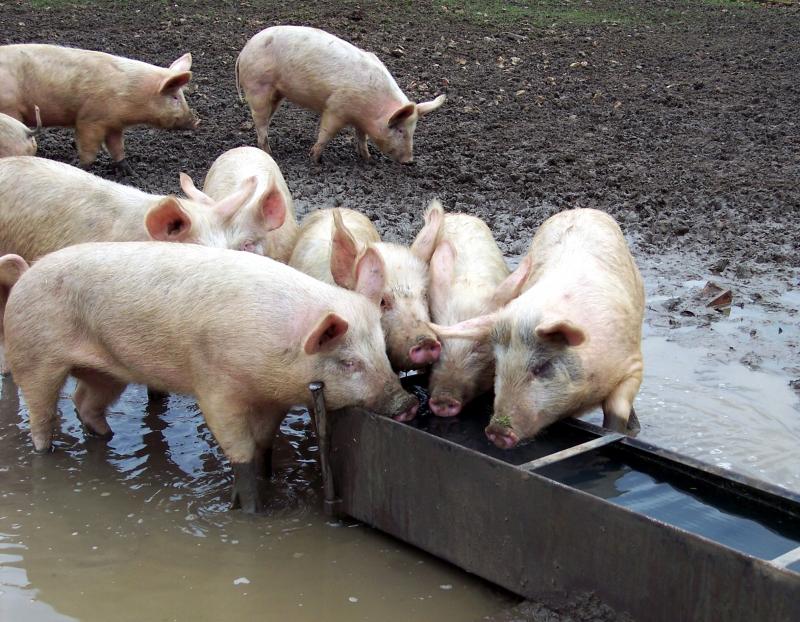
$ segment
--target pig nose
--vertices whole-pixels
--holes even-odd
[[[505,427],[490,423],[485,430],[486,435],[489,440],[500,449],[510,449],[515,447],[519,442],[519,438],[515,432],[509,427]]]
[[[438,396],[430,400],[429,405],[432,412],[436,415],[442,417],[452,417],[458,415],[462,408],[461,402],[453,398]]]
[[[409,357],[414,364],[427,364],[436,362],[438,360],[441,350],[441,345],[438,340],[428,338],[423,340],[420,344],[413,346],[409,351]]]
[[[412,407],[400,414],[393,416],[394,421],[404,422],[411,421],[416,415],[419,409],[419,403],[415,403]]]

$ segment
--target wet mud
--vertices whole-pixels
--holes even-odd
[[[319,26],[381,56],[409,98],[419,102],[447,92],[448,102],[417,125],[414,166],[393,164],[372,148],[373,162],[360,163],[347,130],[327,146],[321,166],[312,165],[308,155],[316,136],[317,116],[286,103],[274,117],[270,134],[272,148],[302,215],[318,207],[345,206],[367,212],[387,241],[409,242],[420,226],[427,201],[438,196],[447,208],[484,217],[510,262],[524,252],[535,229],[546,217],[571,206],[605,209],[621,223],[648,284],[646,331],[654,364],[637,406],[646,439],[799,489],[800,467],[783,455],[800,435],[800,122],[797,118],[800,12],[798,5],[673,0],[508,2],[388,1],[118,3],[39,0],[1,3],[0,43],[47,42],[99,50],[165,65],[191,50],[194,76],[186,97],[203,121],[195,133],[136,128],[126,132],[126,153],[137,174],[124,182],[156,193],[178,192],[178,172],[188,172],[199,185],[212,161],[226,149],[257,143],[247,107],[237,99],[233,68],[237,54],[249,37],[269,25],[288,23]],[[118,490],[152,485],[165,490],[154,498],[144,489],[135,496],[158,510],[163,534],[192,531],[198,519],[202,537],[222,538],[232,527],[219,516],[227,505],[224,467],[207,447],[210,437],[195,413],[164,424],[147,415],[154,436],[135,430],[117,437],[123,458],[87,450],[76,463],[53,456],[67,475],[91,459],[98,487],[110,468]],[[314,448],[305,446],[279,470],[275,512],[305,513],[318,503]],[[502,620],[612,620],[615,616],[587,597],[557,611],[525,604]],[[76,163],[72,130],[50,129],[39,139],[39,156]],[[65,527],[56,534],[67,560],[73,554],[81,565],[119,568],[134,555],[122,547],[98,563],[90,549],[70,552],[71,531]],[[35,530],[47,516],[8,524],[24,525],[25,537],[8,536],[6,543],[40,547],[30,567],[47,569],[48,555]],[[21,466],[47,478],[40,460],[29,461],[21,435],[5,459],[4,477]],[[43,599],[84,620],[88,610],[49,586]],[[66,495],[58,500],[69,520],[79,525],[80,505]],[[307,420],[285,422],[282,435],[308,435]],[[92,172],[117,180],[108,156],[102,155]],[[183,467],[167,462],[166,475],[153,475],[161,466],[149,463],[166,452]],[[412,564],[405,558],[388,562],[398,577]],[[10,516],[19,498],[4,496],[0,505]],[[717,296],[729,291],[730,304],[708,306]],[[757,431],[769,439],[741,448]],[[496,602],[475,597],[475,611]],[[271,545],[250,532],[253,547]],[[118,516],[125,526],[143,516]],[[122,533],[132,543],[139,526]],[[199,485],[198,497],[179,496]],[[20,602],[37,596],[23,590]],[[198,458],[197,432],[203,444]]]

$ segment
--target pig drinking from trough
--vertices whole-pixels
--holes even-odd
[[[0,113],[0,158],[14,156],[35,156],[37,149],[36,137],[39,133],[41,129],[41,118],[38,106],[35,106],[35,113],[37,124],[36,129],[30,129],[18,120],[4,113]]]
[[[304,223],[290,264],[316,277],[349,289],[353,288],[355,273],[360,260],[368,249],[374,249],[381,259],[380,270],[385,276],[385,285],[380,301],[382,320],[389,358],[396,370],[406,370],[424,367],[437,360],[441,346],[434,333],[428,326],[429,315],[427,299],[428,281],[428,264],[442,227],[443,213],[439,202],[434,202],[426,213],[426,223],[410,248],[397,244],[372,241],[373,227],[365,217],[348,210],[324,210],[314,214]]]
[[[496,311],[518,295],[530,272],[530,258],[526,257],[514,273],[510,273],[488,226],[479,218],[464,214],[445,214],[443,232],[430,263],[430,309],[433,322],[440,325],[450,325]],[[446,417],[458,415],[466,404],[475,397],[491,390],[494,380],[494,360],[491,347],[487,339],[444,339],[440,356],[432,368],[429,381],[430,409],[435,415]]]
[[[383,286],[373,266],[379,259],[369,250],[357,274],[356,293],[325,284],[271,259],[237,251],[154,242],[87,243],[63,249],[39,259],[11,288],[3,319],[7,363],[28,404],[32,441],[37,452],[47,452],[52,446],[59,393],[69,374],[78,380],[73,400],[85,429],[104,438],[112,434],[104,413],[130,383],[146,384],[159,390],[196,396],[209,427],[234,469],[233,503],[251,512],[264,508],[264,486],[271,472],[271,449],[275,432],[289,407],[310,402],[308,383],[322,380],[327,404],[332,410],[357,405],[391,416],[418,409],[417,400],[403,390],[386,357],[377,301]]]
[[[131,168],[125,159],[123,133],[126,127],[143,124],[170,129],[194,129],[200,122],[185,100],[183,89],[191,78],[191,55],[187,53],[165,68],[126,58],[99,52],[44,44],[15,44],[0,46],[0,111],[28,124],[33,124],[35,105],[40,107],[43,126],[75,127],[80,166],[87,169],[94,161],[103,143],[119,170],[130,174]]]
[[[583,413],[599,405],[603,407],[605,427],[618,431],[625,430],[642,378],[641,330],[644,310],[644,291],[641,277],[618,224],[608,215],[595,209],[577,209],[561,212],[546,220],[537,231],[530,247],[531,275],[521,295],[499,311],[438,330],[440,335],[491,339],[495,356],[495,399],[493,416],[486,430],[486,436],[500,448],[511,448],[561,418]]]
[[[418,119],[440,107],[446,99],[444,94],[429,102],[413,103],[403,93],[383,63],[372,53],[366,52],[322,30],[298,26],[274,26],[257,33],[245,45],[236,61],[236,83],[250,107],[260,147],[269,153],[268,131],[270,120],[284,98],[298,105],[321,114],[318,138],[311,151],[312,161],[319,162],[325,146],[340,130],[349,125],[354,126],[357,152],[364,161],[370,159],[367,138],[372,139],[381,151],[395,161],[407,163],[413,162],[413,138]]]
[[[181,185],[186,195],[198,202],[212,205],[233,193],[253,176],[257,181],[256,190],[245,206],[234,215],[226,231],[231,240],[230,248],[237,248],[264,255],[287,264],[295,244],[299,229],[296,219],[293,201],[280,169],[273,159],[262,150],[252,147],[238,147],[225,152],[214,161],[205,178],[202,193],[197,189],[189,176],[181,173]],[[284,222],[278,224],[280,217]]]
[[[191,200],[148,194],[131,187],[103,179],[70,165],[36,157],[21,156],[0,159],[0,254],[15,253],[30,261],[69,245],[95,241],[126,241],[153,240],[191,243],[225,248],[231,246],[238,250],[236,239],[230,240],[227,232],[233,220],[252,194],[256,185],[256,179],[244,180],[242,187],[213,205],[199,204]],[[263,227],[254,225],[253,236],[260,235]],[[277,226],[277,221],[265,226]]]

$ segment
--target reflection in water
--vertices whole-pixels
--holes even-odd
[[[254,517],[227,511],[230,491],[229,470],[193,401],[176,395],[148,405],[144,387],[130,387],[108,415],[115,437],[107,444],[84,436],[69,398],[74,385],[68,385],[58,406],[62,417],[54,454],[32,455],[25,409],[11,380],[3,379],[0,404],[0,619],[14,621],[211,619],[342,620],[475,619],[504,607],[509,598],[481,581],[352,521],[329,524],[319,513],[319,487],[315,440],[310,433],[307,413],[295,412],[287,416],[276,443],[273,505],[268,516]]]

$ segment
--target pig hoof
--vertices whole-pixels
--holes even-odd
[[[45,455],[51,453],[53,453],[54,449],[52,445],[52,444],[47,445],[49,446],[39,449],[34,446],[34,454],[39,455]]]
[[[641,426],[635,411],[632,407],[630,413],[626,426],[626,433],[631,436],[636,436],[641,430]]]
[[[136,176],[135,172],[126,159],[123,159],[114,163],[114,167],[118,175],[123,177]]]
[[[233,463],[234,480],[231,503],[231,509],[239,509],[250,514],[257,514],[266,512],[266,504],[264,491],[266,480],[261,473],[258,473],[258,466],[255,460],[247,463]]]
[[[168,392],[164,392],[148,387],[147,392],[148,402],[155,402],[162,401],[170,397]]]

